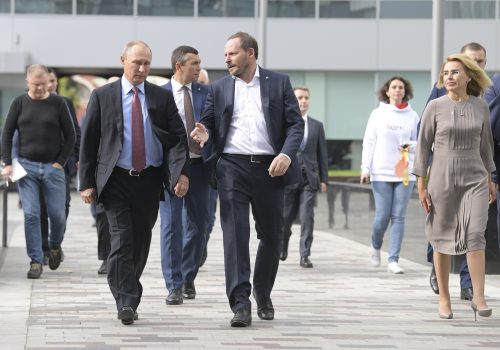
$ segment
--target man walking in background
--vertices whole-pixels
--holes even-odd
[[[178,305],[183,303],[183,299],[195,299],[196,291],[194,281],[197,275],[205,244],[205,238],[208,216],[209,192],[208,174],[204,165],[204,160],[210,156],[210,147],[200,148],[199,144],[194,141],[189,137],[189,152],[190,158],[186,168],[190,181],[190,188],[185,197],[178,197],[165,192],[165,201],[160,203],[161,227],[161,257],[162,269],[166,285],[169,293],[166,299],[166,305]],[[208,90],[206,86],[196,82],[200,73],[200,68],[201,61],[197,50],[189,46],[181,46],[172,51],[171,62],[174,74],[164,88],[172,92],[181,117],[188,133],[194,128],[194,123],[200,121],[200,116],[204,106]]]
[[[289,240],[292,233],[291,227],[298,213],[300,213],[301,232],[300,239],[300,266],[311,269],[313,265],[309,258],[313,239],[314,219],[314,208],[316,204],[317,194],[318,191],[327,192],[328,172],[327,149],[323,124],[317,120],[312,118],[308,114],[310,93],[307,87],[300,86],[293,89],[299,104],[300,111],[304,120],[304,136],[297,154],[297,161],[300,165],[302,176],[301,181],[297,184],[290,185],[285,188],[285,223],[283,245],[280,258],[282,260],[286,260],[288,255],[288,250]]]

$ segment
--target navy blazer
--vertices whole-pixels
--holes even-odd
[[[500,74],[495,74],[492,79],[492,84],[487,90],[484,95],[484,100],[488,103],[490,111],[490,122],[493,136],[495,144],[494,153],[494,159],[495,165],[497,170],[492,174],[492,179],[495,183],[499,183],[498,174],[498,169],[500,169],[500,144],[499,146],[500,138]]]
[[[79,172],[80,190],[96,188],[98,197],[101,195],[112,172],[117,163],[122,148],[124,133],[121,79],[96,89],[92,93],[87,108],[86,116],[83,122],[80,155],[80,167]],[[163,146],[163,181],[166,188],[172,192],[181,173],[185,173],[186,159],[188,155],[186,133],[184,126],[178,112],[172,93],[160,87],[145,81],[145,94],[148,108],[148,112],[153,131]]]
[[[300,166],[295,161],[296,155],[303,137],[304,129],[304,122],[288,76],[278,73],[260,68],[260,88],[262,107],[271,144],[276,155],[283,153],[289,156],[292,162],[283,179],[285,185],[293,184],[299,182],[301,174]],[[229,75],[211,84],[202,116],[201,122],[207,129],[212,140],[212,154],[208,160],[210,175],[210,183],[215,187],[215,166],[222,153],[226,143],[227,137],[233,114],[235,87],[235,78]]]
[[[195,122],[200,122],[203,109],[205,104],[208,91],[208,86],[206,85],[194,82],[192,84],[192,99],[194,115]],[[202,156],[205,162],[210,156],[211,154],[211,145],[212,143],[210,139],[204,146],[202,150]],[[172,85],[170,80],[169,82],[162,86],[164,88],[172,92]]]

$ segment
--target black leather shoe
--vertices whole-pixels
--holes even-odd
[[[195,287],[194,282],[187,282],[183,284],[182,290],[182,294],[184,298],[189,299],[194,299],[196,295],[196,291]]]
[[[130,325],[134,323],[135,315],[136,314],[132,307],[128,306],[124,306],[126,307],[122,307],[118,313],[118,319],[120,319],[122,324],[125,325]]]
[[[107,273],[107,262],[108,261],[104,260],[99,268],[97,272],[100,275],[106,275]]]
[[[471,288],[462,288],[461,291],[460,296],[461,300],[465,300],[472,301],[473,295],[473,289]]]
[[[312,268],[313,266],[312,262],[308,259],[310,258],[306,256],[305,257],[301,257],[300,264],[301,267],[308,268]]]
[[[136,319],[137,321],[139,317],[137,312],[134,312],[134,322]]]
[[[435,294],[439,294],[439,288],[435,271],[434,267],[433,266],[429,279],[430,285],[432,290]]]
[[[169,305],[179,305],[183,303],[183,299],[182,292],[180,289],[175,289],[171,291],[170,290],[169,294],[166,299],[166,304]]]
[[[247,327],[251,325],[252,319],[251,313],[250,310],[244,309],[239,309],[234,315],[230,323],[232,328],[233,327]]]
[[[288,255],[288,248],[289,242],[288,242],[284,240],[283,243],[281,252],[280,256],[280,260],[285,261],[287,259]]]
[[[255,292],[254,291],[253,295],[257,303],[257,314],[260,319],[265,320],[273,320],[274,318],[274,308],[270,296],[261,298],[256,296]]]

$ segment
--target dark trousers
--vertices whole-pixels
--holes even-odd
[[[100,198],[109,222],[111,248],[109,253],[107,266],[108,270],[107,278],[110,289],[115,299],[118,311],[125,306],[131,306],[135,311],[141,300],[143,288],[139,280],[146,264],[150,248],[152,229],[157,219],[160,196],[162,189],[162,176],[160,168],[149,167],[140,176],[134,177],[116,167],[112,173]]]
[[[182,198],[165,193],[165,201],[160,204],[161,227],[160,234],[162,270],[168,291],[180,289],[183,283],[194,282],[198,272],[199,266],[205,245],[206,230],[209,211],[209,188],[208,177],[202,162],[188,165],[187,169],[189,180],[189,192]]]
[[[275,280],[278,268],[283,233],[284,185],[281,177],[271,178],[268,173],[269,163],[255,163],[230,156],[223,155],[219,161],[216,170],[220,209],[220,216],[223,235],[226,284],[226,291],[232,311],[235,312],[241,309],[251,309],[251,303],[249,299],[252,288],[250,281],[251,269],[249,251],[250,226],[249,221],[249,207],[251,206],[259,243],[254,267],[253,284],[254,292],[261,298],[270,296]]]
[[[299,249],[301,258],[310,256],[312,241],[313,243],[314,215],[314,207],[316,204],[317,190],[312,189],[304,171],[301,183],[288,186],[285,189],[285,201],[284,218],[285,222],[284,231],[284,244],[288,245],[289,240],[292,233],[291,227],[298,214],[301,216],[299,218],[301,225],[300,244]]]
[[[109,225],[107,217],[104,208],[101,203],[96,205],[95,213],[96,227],[98,242],[97,240],[97,245],[98,259],[104,261],[108,258],[110,250],[110,240]]]

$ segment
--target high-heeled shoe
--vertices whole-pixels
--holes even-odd
[[[439,314],[439,318],[444,319],[453,319],[453,312],[447,313],[442,313],[440,312]]]
[[[471,302],[471,307],[474,313],[475,321],[477,321],[477,317],[476,314],[479,314],[479,316],[484,317],[490,317],[492,314],[492,309],[490,308],[478,309],[477,305],[472,301]]]

